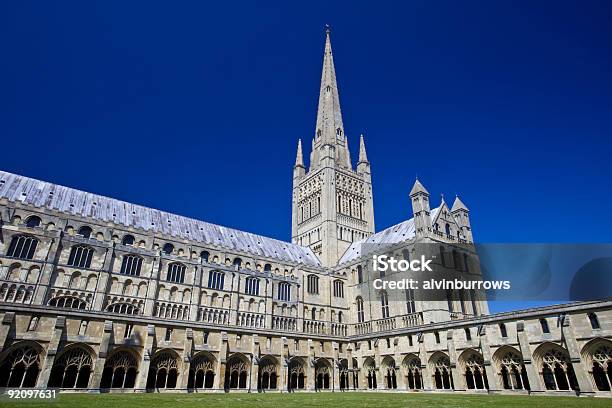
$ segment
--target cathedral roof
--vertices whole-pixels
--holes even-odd
[[[396,244],[411,239],[415,237],[415,229],[414,218],[411,218],[374,234],[363,240],[352,243],[350,246],[340,259],[339,264],[342,264],[353,260],[362,255],[363,244],[383,245],[386,244]],[[431,210],[430,215],[432,221],[436,217],[441,207],[441,206]]]
[[[213,245],[232,250],[247,252],[259,256],[275,258],[280,261],[301,263],[313,266],[320,266],[320,262],[310,248],[186,217],[134,204],[111,198],[66,187],[6,172],[0,171],[0,198],[40,208],[88,218],[105,223],[109,222],[146,231],[194,241],[207,245]]]

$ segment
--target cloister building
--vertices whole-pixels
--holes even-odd
[[[609,396],[612,379],[612,301],[578,302],[490,315],[484,292],[449,293],[435,301],[416,290],[395,291],[375,290],[371,282],[381,275],[370,268],[365,248],[379,245],[405,259],[419,255],[418,244],[441,249],[435,261],[449,276],[480,277],[479,261],[474,248],[468,207],[457,197],[450,207],[443,200],[433,209],[427,189],[418,179],[409,193],[412,218],[379,232],[375,231],[371,171],[362,135],[356,167],[351,159],[341,113],[330,37],[327,31],[317,119],[307,168],[300,140],[293,173],[291,242],[285,242],[6,172],[0,172],[0,387],[58,387],[64,390],[112,392],[201,392],[394,391],[429,392],[556,393]]]

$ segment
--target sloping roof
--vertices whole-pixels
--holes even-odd
[[[376,233],[363,240],[355,242],[350,246],[340,259],[339,264],[345,263],[355,259],[362,254],[363,244],[377,244],[381,245],[386,244],[393,244],[402,242],[411,239],[415,237],[415,231],[414,218],[412,218],[407,220]],[[441,207],[437,207],[430,211],[430,217],[433,221],[435,219]]]
[[[320,262],[310,248],[190,218],[110,198],[6,172],[0,170],[0,199],[5,199],[9,201],[93,219],[104,223],[109,222],[146,231],[168,235],[181,239],[186,239],[209,245],[217,245],[227,249],[247,252],[259,256],[275,258],[281,261],[301,263],[313,266],[320,266]]]

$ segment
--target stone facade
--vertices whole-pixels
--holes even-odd
[[[318,116],[308,171],[304,163],[300,141],[294,169],[292,243],[267,238],[0,171],[0,387],[57,387],[75,391],[130,392],[143,391],[234,392],[266,392],[371,390],[577,394],[610,396],[612,301],[574,303],[491,315],[483,293],[471,291],[466,298],[452,293],[443,300],[428,300],[413,291],[387,293],[373,288],[376,272],[369,270],[363,246],[367,244],[383,245],[404,258],[418,255],[419,244],[442,244],[451,250],[440,253],[436,260],[449,276],[481,276],[474,247],[468,209],[458,197],[450,209],[444,201],[431,210],[429,193],[417,179],[410,195],[414,218],[375,234],[370,166],[362,136],[357,167],[353,169],[342,121],[330,40],[327,32]]]

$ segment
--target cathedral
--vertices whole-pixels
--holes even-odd
[[[569,303],[490,315],[484,291],[450,292],[432,299],[415,289],[393,290],[376,289],[371,283],[384,275],[368,263],[378,247],[403,259],[419,256],[421,245],[439,250],[434,262],[450,276],[480,277],[480,268],[472,233],[469,208],[457,197],[450,206],[443,199],[432,205],[427,189],[418,179],[407,193],[414,217],[384,230],[375,230],[371,167],[362,135],[356,165],[351,157],[344,128],[329,30],[326,35],[316,123],[310,146],[298,141],[293,173],[291,242],[281,241],[6,172],[0,173],[0,387],[60,388],[64,392],[355,392],[439,392],[611,396],[612,370],[612,300]],[[303,152],[309,147],[310,153],[307,167]]]

